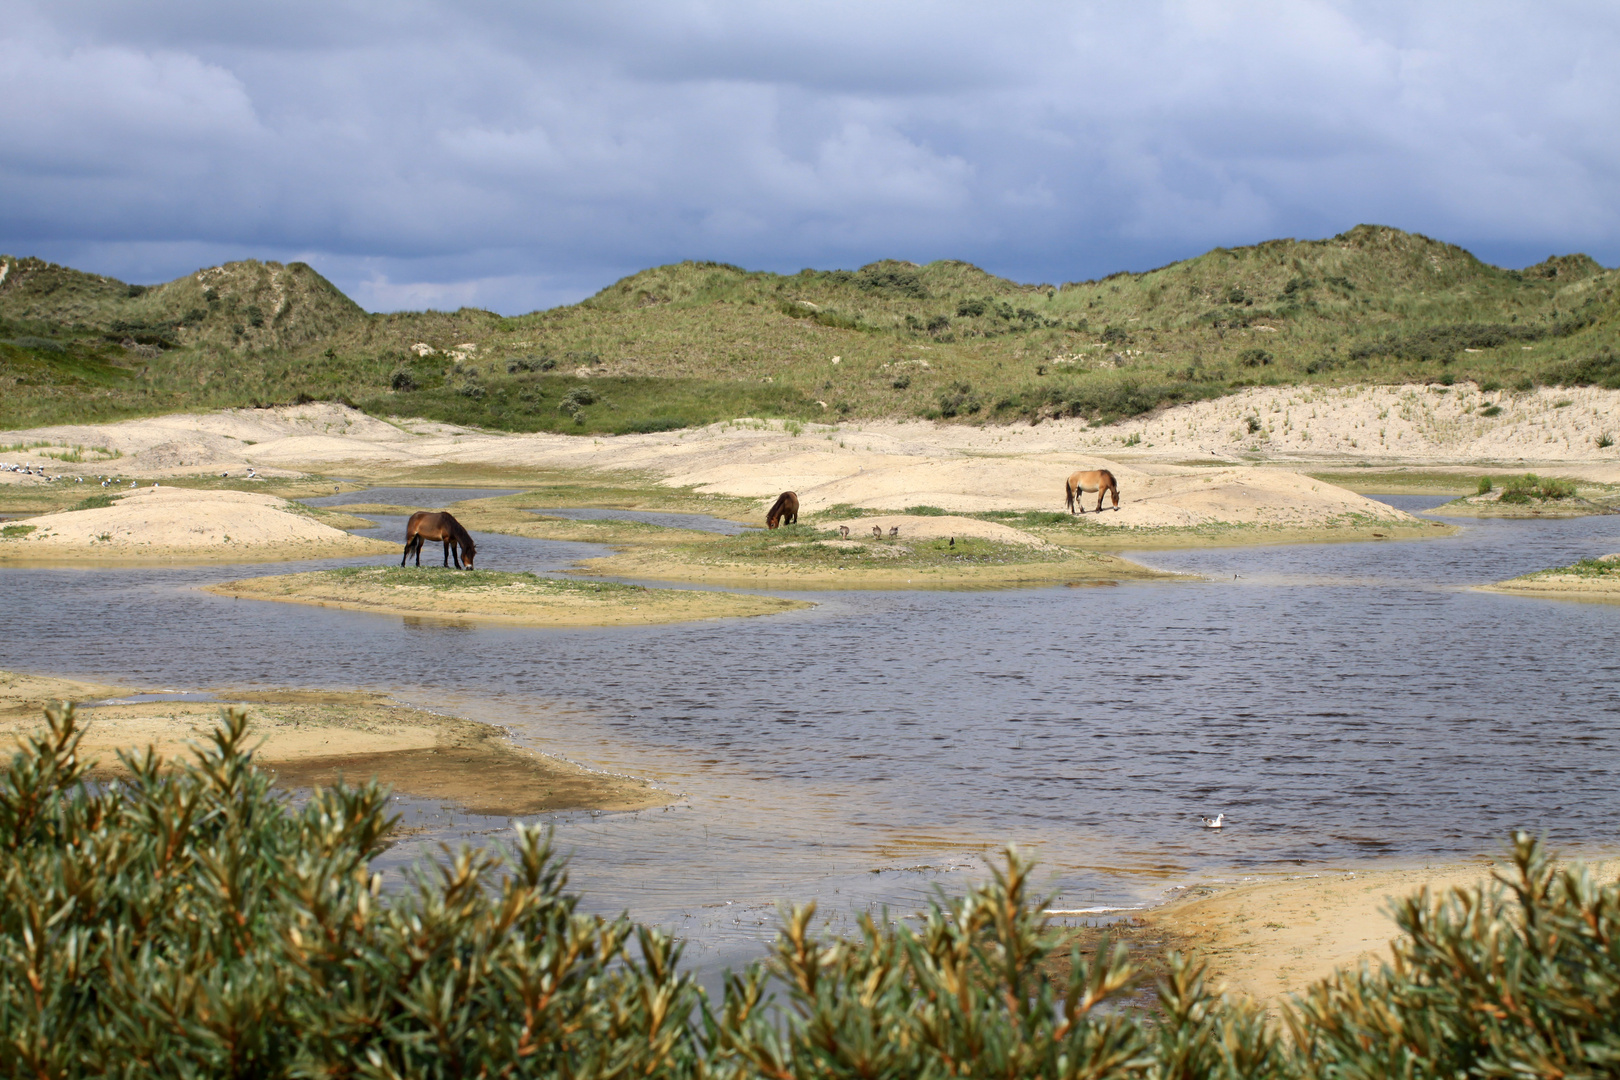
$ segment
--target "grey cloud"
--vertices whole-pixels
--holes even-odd
[[[858,264],[880,257],[961,257],[1021,279],[1069,280],[1278,235],[1326,235],[1367,219],[1431,233],[1507,261],[1578,248],[1620,262],[1614,69],[1620,15],[1608,7],[1187,2],[1137,6],[790,3],[554,4],[107,4],[15,2],[0,39],[0,251],[28,251],[148,281],[193,269],[195,255],[304,257],[370,306],[477,303],[512,312],[576,297],[646,264],[711,257],[769,269]]]

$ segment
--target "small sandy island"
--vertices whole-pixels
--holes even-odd
[[[253,562],[398,553],[399,545],[350,534],[326,521],[351,522],[345,515],[328,515],[268,494],[226,490],[206,490],[153,486],[114,496],[87,497],[85,508],[42,515],[0,525],[0,562]]]
[[[1506,478],[1499,487],[1489,477],[1482,483],[1490,485],[1490,489],[1455,499],[1430,512],[1442,516],[1462,516],[1482,518],[1565,518],[1617,513],[1616,508],[1608,502],[1579,497],[1575,482],[1556,478],[1545,478],[1532,474]]]
[[[1598,558],[1582,560],[1572,565],[1540,571],[1481,587],[1484,591],[1549,598],[1595,600],[1620,602],[1620,552]]]
[[[732,536],[713,536],[700,543],[634,547],[608,557],[585,560],[581,565],[591,573],[668,580],[767,584],[785,588],[944,588],[1116,580],[1191,580],[1185,576],[1157,571],[1112,555],[1070,550],[1010,526],[957,515],[880,515],[789,526]]]
[[[566,580],[521,573],[407,567],[355,567],[226,582],[204,588],[208,592],[240,598],[289,602],[380,613],[558,628],[645,625],[772,614],[813,606],[807,602],[774,597],[699,590],[654,589],[622,583]]]
[[[1178,898],[1122,925],[1079,931],[1082,949],[1106,936],[1128,944],[1137,962],[1150,973],[1162,969],[1165,954],[1172,950],[1199,956],[1208,962],[1213,982],[1224,989],[1254,998],[1275,1010],[1282,1000],[1331,975],[1335,969],[1388,962],[1392,957],[1390,946],[1400,932],[1388,910],[1392,901],[1412,896],[1426,886],[1437,899],[1450,890],[1489,884],[1494,871],[1511,872],[1507,863],[1483,858],[1446,864],[1383,868],[1323,869],[1238,882],[1197,885]],[[1620,878],[1620,859],[1588,860],[1587,864],[1599,882]]]
[[[127,688],[60,678],[0,671],[0,753],[8,753],[16,738],[44,729],[43,708],[54,701],[101,702],[79,710],[86,734],[81,749],[98,763],[94,775],[106,778],[122,773],[116,751],[153,749],[166,758],[186,756],[219,725],[221,707],[235,704],[249,708],[252,734],[263,741],[254,758],[275,773],[281,787],[303,787],[375,778],[406,794],[453,801],[470,812],[495,815],[536,813],[565,809],[631,810],[666,804],[673,797],[641,780],[596,772],[514,746],[495,726],[399,705],[381,694],[311,691],[217,691],[215,701],[137,701]]]

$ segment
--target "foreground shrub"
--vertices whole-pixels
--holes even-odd
[[[1395,912],[1404,936],[1390,965],[1340,973],[1309,991],[1274,1024],[1254,1005],[1213,994],[1199,964],[1171,956],[1151,1021],[1120,1006],[1136,979],[1123,949],[1106,945],[1051,974],[1062,939],[1040,916],[1028,865],[1014,850],[992,881],[906,925],[863,918],[857,938],[828,941],[813,934],[814,907],[791,909],[769,961],[730,976],[719,1002],[710,1002],[678,968],[680,946],[656,930],[580,913],[544,835],[519,827],[509,859],[462,849],[401,894],[384,894],[366,864],[386,843],[385,793],[374,785],[316,791],[301,808],[275,793],[251,761],[244,713],[233,711],[194,765],[124,757],[128,780],[88,785],[72,709],[60,708],[0,778],[0,1077],[646,1077],[793,1080],[894,1077],[1189,1078],[1609,1076],[1620,1068],[1620,893],[1576,867],[1556,872],[1536,841],[1519,833],[1505,885],[1409,898]]]

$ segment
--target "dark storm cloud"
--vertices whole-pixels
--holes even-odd
[[[945,3],[385,4],[7,3],[0,35],[0,251],[30,252],[133,279],[156,280],[229,257],[306,258],[370,307],[480,304],[511,312],[575,298],[645,264],[706,257],[773,269],[957,256],[1024,280],[1069,280],[1279,235],[1323,236],[1368,220],[1424,231],[1512,264],[1575,248],[1620,262],[1620,136],[1615,133],[1619,15],[1610,5],[1413,5],[1332,3],[989,6]]]

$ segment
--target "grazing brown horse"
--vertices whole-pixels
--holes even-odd
[[[1098,496],[1096,512],[1102,512],[1103,497],[1105,493],[1111,494],[1113,507],[1118,510],[1120,499],[1118,484],[1110,470],[1076,471],[1065,482],[1067,508],[1073,513],[1084,513],[1082,493],[1095,491]]]
[[[767,514],[767,528],[774,530],[781,524],[796,525],[799,508],[799,502],[795,492],[785,491],[780,495]]]
[[[453,551],[459,568],[472,569],[477,549],[470,534],[450,513],[435,511],[421,511],[412,515],[408,522],[402,568],[413,553],[416,557],[416,566],[421,566],[421,551],[425,540],[442,541],[444,545],[444,565],[449,566]]]

